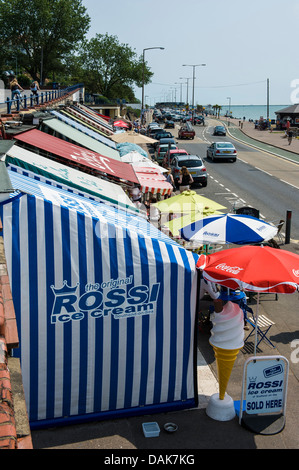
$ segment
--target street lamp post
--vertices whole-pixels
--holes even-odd
[[[149,47],[151,48],[147,48],[143,49],[143,62],[142,79],[142,107],[141,111],[143,111],[144,107],[144,78],[145,60],[145,52],[146,50],[155,49],[159,49],[164,50],[164,47]]]
[[[229,114],[228,127],[230,124],[230,120],[231,114],[230,116],[231,110],[230,112],[231,106],[231,97],[227,97],[227,98],[229,101],[229,107],[228,116]]]
[[[194,92],[195,74],[195,67],[202,66],[206,66],[206,64],[191,64],[193,65],[187,64],[183,64],[183,66],[188,66],[193,67],[193,83],[192,100],[192,122],[194,125]]]
[[[188,102],[188,96],[189,80],[193,77],[187,77],[189,78],[184,77],[180,77],[180,79],[184,79],[188,81],[186,81],[187,89],[186,104],[187,106]]]
[[[175,82],[175,84],[179,84],[180,86],[180,102],[182,102],[182,82]]]

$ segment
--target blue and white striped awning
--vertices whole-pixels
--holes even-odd
[[[21,361],[24,388],[31,429],[88,420],[193,407],[196,403],[196,387],[194,377],[194,334],[197,274],[195,265],[198,257],[187,251],[140,218],[28,178],[10,172],[12,185],[21,192],[0,205],[0,216],[3,223],[3,237],[21,347],[15,350]]]
[[[116,143],[114,142],[110,139],[95,131],[91,129],[87,126],[80,123],[74,119],[72,119],[64,114],[58,112],[52,109],[51,114],[52,114],[60,120],[70,125],[78,130],[79,130],[87,135],[88,135],[110,147],[116,149]]]
[[[67,209],[76,211],[82,213],[82,215],[97,218],[95,219],[105,220],[105,222],[114,226],[118,226],[125,231],[132,231],[141,237],[149,237],[179,247],[177,243],[143,218],[133,214],[103,203],[99,203],[90,199],[85,198],[78,194],[72,193],[57,187],[52,187],[47,183],[29,178],[14,171],[8,170],[9,176],[14,189],[49,201],[53,204],[61,206]]]

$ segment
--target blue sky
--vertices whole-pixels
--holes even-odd
[[[91,26],[87,36],[89,39],[99,33],[117,36],[120,43],[128,44],[140,56],[144,48],[164,46],[165,50],[150,50],[145,52],[146,61],[154,74],[151,84],[145,87],[146,103],[153,106],[156,101],[180,99],[182,90],[182,100],[186,100],[187,89],[186,82],[189,77],[189,102],[192,102],[192,67],[183,67],[182,64],[207,64],[195,69],[195,103],[228,105],[230,96],[232,105],[243,104],[265,104],[267,94],[267,78],[270,84],[270,104],[287,105],[299,100],[299,87],[298,46],[297,35],[299,20],[299,0],[289,0],[285,2],[278,0],[211,0],[189,0],[185,2],[181,0],[114,0],[110,2],[99,0],[83,0],[82,4],[86,7],[91,19]],[[141,89],[135,88],[135,94],[141,101]]]

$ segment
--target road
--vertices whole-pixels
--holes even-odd
[[[298,215],[299,199],[299,164],[295,163],[273,155],[265,151],[259,151],[228,136],[213,136],[214,125],[219,125],[219,121],[212,119],[206,119],[206,126],[194,126],[197,135],[194,140],[177,140],[179,148],[184,148],[191,154],[197,154],[202,158],[207,168],[209,179],[207,188],[196,187],[197,192],[226,206],[229,213],[235,208],[246,206],[254,207],[260,211],[260,217],[269,222],[273,221],[286,220],[286,211],[292,211],[291,228],[291,238],[299,241],[299,219]],[[206,157],[206,149],[213,141],[229,141],[234,143],[238,153],[237,162],[223,161],[213,162]],[[177,137],[178,125],[172,133]]]

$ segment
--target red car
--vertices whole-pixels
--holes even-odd
[[[166,152],[166,153],[163,160],[162,166],[166,168],[168,167],[168,163],[169,161],[171,165],[171,163],[174,157],[184,155],[188,155],[188,153],[186,150],[182,149],[173,149],[171,150]],[[169,159],[168,157],[169,154]]]
[[[184,126],[180,127],[180,128],[178,132],[178,138],[181,139],[194,139],[195,135],[195,132],[189,122]]]

